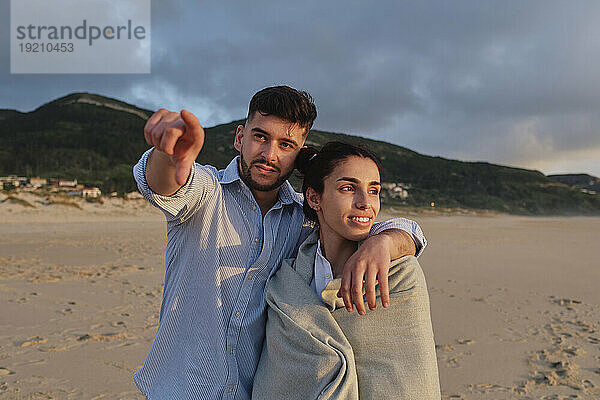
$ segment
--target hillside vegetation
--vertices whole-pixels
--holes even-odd
[[[0,110],[0,175],[12,174],[43,177],[74,178],[87,185],[100,187],[104,193],[113,191],[126,192],[135,190],[131,169],[147,146],[142,135],[146,118],[153,112],[113,99],[88,93],[74,93],[46,104],[31,112],[24,113],[13,110]],[[402,147],[387,143],[349,135],[312,130],[306,143],[318,147],[330,140],[341,140],[366,144],[382,159],[382,181],[400,183],[408,190],[409,196],[404,199],[383,198],[384,204],[428,207],[433,201],[437,207],[455,207],[492,210],[518,214],[600,214],[600,195],[584,193],[579,188],[548,177],[538,171],[503,166],[482,162],[465,162],[423,155]],[[233,144],[234,130],[241,120],[206,129],[205,147],[198,157],[198,162],[224,168],[236,154]],[[297,188],[298,178],[293,177],[292,181]]]

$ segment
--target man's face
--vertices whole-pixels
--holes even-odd
[[[237,129],[234,145],[239,152],[241,157],[240,174],[243,181],[253,190],[266,192],[277,190],[293,171],[296,157],[305,140],[304,129],[297,125],[273,116],[265,116],[257,112],[246,122],[245,126],[239,125]]]

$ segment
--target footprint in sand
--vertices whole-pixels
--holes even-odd
[[[449,344],[445,344],[447,345],[435,345],[436,350],[441,350],[447,352],[453,351],[455,349],[454,346],[453,346]]]
[[[116,340],[124,340],[128,338],[128,334],[124,333],[116,333],[94,334],[89,334],[85,333],[87,334],[81,335],[76,340],[81,342],[90,341],[95,341],[102,342]]]
[[[584,380],[583,383],[584,388],[590,389],[588,388],[593,388],[596,386],[589,380]]]
[[[0,367],[0,376],[12,375],[16,373],[15,372],[3,367]]]
[[[453,368],[458,368],[460,365],[459,360],[460,362],[460,359],[456,357],[452,357],[454,358],[449,358],[446,362],[447,366]]]
[[[488,296],[484,296],[482,297],[478,297],[472,298],[472,301],[475,302],[479,302],[488,303],[489,298]]]
[[[36,345],[45,343],[49,340],[38,336],[36,336],[21,342],[17,342],[17,345],[22,348]]]
[[[562,298],[564,299],[553,299],[553,302],[559,305],[564,306],[571,306],[581,304],[583,304],[583,302],[579,300],[573,299],[568,299]],[[553,298],[553,296],[550,297]]]
[[[491,392],[495,392],[499,391],[504,392],[510,391],[510,388],[496,384],[483,383],[481,384],[472,384],[468,386],[469,390],[473,392],[486,393]]]
[[[585,350],[575,346],[560,346],[558,350],[565,354],[569,357],[586,354]]]

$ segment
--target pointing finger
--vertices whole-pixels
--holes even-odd
[[[202,127],[197,117],[192,113],[184,109],[185,110],[181,110],[180,114],[187,127],[194,129],[202,128]]]

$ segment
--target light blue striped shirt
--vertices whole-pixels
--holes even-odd
[[[146,161],[151,150],[147,150],[134,167],[134,176],[140,191],[149,202],[165,213],[167,226],[166,272],[159,324],[155,339],[142,366],[134,375],[135,384],[149,399],[221,399],[250,400],[253,377],[261,354],[266,318],[265,295],[266,283],[283,259],[295,257],[299,246],[312,230],[304,222],[301,198],[287,181],[280,188],[277,202],[263,218],[259,207],[250,190],[239,177],[237,156],[224,170],[195,164],[187,183],[172,196],[162,196],[150,191],[145,178]],[[412,234],[421,252],[427,242],[415,221],[399,218],[374,225],[371,235],[387,229],[402,229]]]

